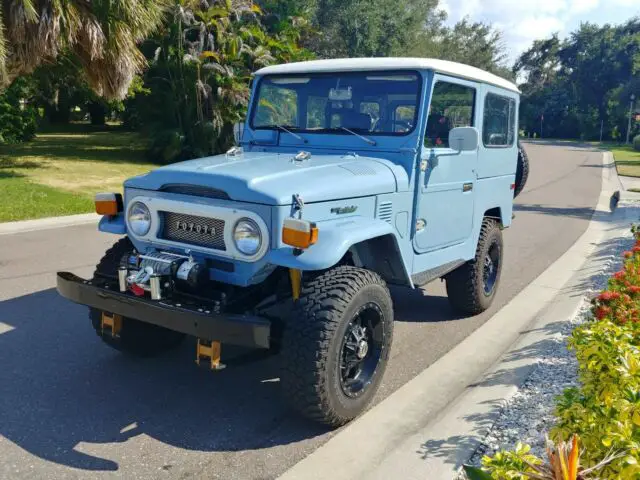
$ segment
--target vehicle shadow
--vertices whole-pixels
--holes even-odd
[[[132,436],[144,434],[161,442],[184,449],[209,452],[261,449],[291,443],[325,434],[328,429],[293,415],[281,398],[278,380],[277,357],[269,357],[258,363],[245,365],[247,350],[223,346],[223,356],[234,366],[217,373],[194,366],[194,340],[189,339],[178,349],[153,359],[138,359],[121,354],[102,344],[91,327],[84,307],[72,304],[61,298],[53,288],[0,303],[0,319],[13,328],[0,335],[0,435],[32,454],[52,462],[88,471],[118,471],[119,463],[83,452],[80,443],[97,444],[124,442]]]
[[[405,287],[390,286],[390,290],[394,304],[396,322],[419,323],[437,323],[447,321],[468,319],[469,317],[454,311],[451,307],[448,298],[444,296],[431,295],[421,288],[410,289]]]

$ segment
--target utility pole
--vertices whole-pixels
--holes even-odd
[[[602,143],[603,137],[603,120],[601,120],[600,137],[600,143]]]
[[[544,114],[541,114],[541,120],[540,127],[541,125],[540,133],[540,137],[542,140],[543,136],[543,128]]]
[[[630,138],[631,126],[635,96],[634,94],[631,94],[630,101],[630,105],[628,123],[627,133],[626,140],[626,144],[630,144]]]

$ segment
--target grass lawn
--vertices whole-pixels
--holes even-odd
[[[640,177],[640,152],[634,150],[631,146],[619,145],[612,145],[608,148],[613,152],[617,169],[619,175],[627,176]]]
[[[0,191],[4,200],[0,203],[0,222],[89,212],[93,210],[93,195],[100,191],[122,191],[122,181],[128,177],[147,172],[156,166],[145,160],[143,143],[137,134],[115,130],[109,131],[47,133],[39,134],[34,141],[18,145],[0,146]]]

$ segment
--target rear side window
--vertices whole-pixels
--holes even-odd
[[[514,145],[515,135],[516,103],[514,99],[490,93],[485,97],[484,113],[483,130],[482,134],[485,147],[508,147]]]
[[[473,126],[475,98],[476,90],[470,87],[452,83],[438,81],[433,88],[425,138],[425,146],[435,148],[449,148],[448,139],[450,130],[457,127]]]

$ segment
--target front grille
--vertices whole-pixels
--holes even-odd
[[[224,220],[169,212],[159,212],[162,222],[162,227],[158,238],[219,250],[226,250],[226,246],[224,240],[224,230],[225,224]]]

